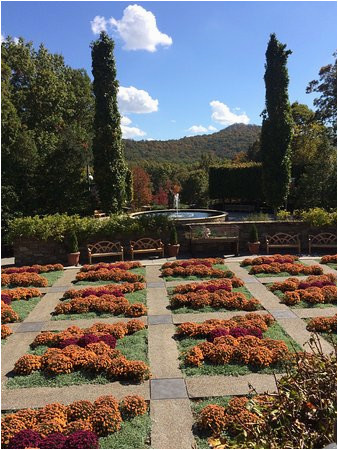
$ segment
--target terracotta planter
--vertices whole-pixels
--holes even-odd
[[[249,252],[253,255],[260,253],[259,252],[260,242],[259,241],[257,242],[253,242],[255,243],[248,242],[248,244]]]
[[[80,252],[75,252],[77,253],[71,253],[67,254],[68,261],[68,265],[73,266],[77,266],[79,264]]]
[[[168,256],[171,257],[175,257],[177,256],[179,252],[180,244],[168,244]]]

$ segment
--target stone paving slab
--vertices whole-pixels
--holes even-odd
[[[338,313],[337,312],[337,308],[333,307],[329,307],[325,308],[297,308],[293,309],[293,311],[298,317],[302,318],[323,317],[329,317],[333,316]]]
[[[129,385],[124,385],[118,382],[115,382],[103,385],[95,384],[90,384],[74,386],[67,386],[59,388],[49,387],[10,389],[3,390],[2,397],[2,410],[29,408],[35,408],[44,406],[49,403],[58,402],[68,404],[78,400],[86,400],[93,401],[103,395],[112,395],[120,400],[123,396],[134,394],[143,396],[146,400],[150,400],[150,392],[149,381],[138,385],[131,384]]]
[[[160,273],[160,266],[156,265],[152,266],[147,266],[146,269],[146,277],[147,283],[158,283],[162,281],[165,281],[160,278],[161,271]]]
[[[49,293],[64,293],[69,287],[69,285],[66,285],[62,286],[53,286],[49,287],[48,292]]]
[[[42,329],[44,325],[44,322],[24,322],[16,329],[16,333],[36,332],[40,332]]]
[[[170,314],[170,310],[166,308],[169,306],[167,292],[164,286],[159,288],[155,288],[147,289],[147,301],[148,315],[165,315]]]
[[[204,376],[188,377],[185,379],[188,392],[189,398],[200,398],[216,396],[239,395],[249,394],[249,383],[256,389],[258,393],[271,392],[276,392],[276,387],[274,375],[266,374],[261,374],[251,373],[253,374],[238,376]],[[277,373],[276,378],[278,379],[283,375]]]
[[[172,324],[172,316],[171,314],[167,314],[165,315],[149,315],[148,318],[148,324],[151,325],[170,324]]]
[[[57,293],[46,293],[41,300],[30,313],[24,321],[30,322],[39,321],[47,321],[51,320],[51,313],[59,302],[63,294]]]
[[[176,399],[174,400],[151,400],[150,405],[150,412],[152,424],[151,439],[151,447],[154,449],[187,449],[196,448],[194,438],[192,432],[193,421],[194,422],[191,410],[189,399]]]
[[[151,288],[165,288],[165,283],[164,281],[161,281],[157,282],[151,282],[147,283],[147,288],[153,289]]]
[[[99,323],[114,324],[120,322],[127,322],[133,319],[132,318],[118,317],[111,317],[105,318],[95,317],[97,318],[87,319],[61,320],[55,320],[49,321],[44,323],[42,331],[66,330],[65,329],[71,326],[77,326],[81,328],[87,328],[96,323],[101,322]],[[141,321],[145,324],[147,324],[147,316],[143,316],[136,318]]]
[[[249,313],[246,311],[237,311],[219,312],[215,312],[203,313],[191,313],[177,314],[173,314],[173,324],[179,324],[185,322],[195,322],[199,323],[211,319],[229,319],[235,316],[243,316]],[[267,314],[267,310],[257,310],[252,313],[261,314]]]
[[[53,285],[53,287],[69,285],[71,285],[72,281],[75,280],[75,275],[79,272],[79,268],[75,268],[73,269],[65,270],[62,275]]]
[[[154,379],[150,380],[150,395],[152,400],[170,399],[174,399],[187,398],[188,396],[186,386],[183,378],[169,378],[167,379]]]
[[[289,310],[285,310],[281,309],[283,310],[272,310],[273,312],[273,316],[277,319],[285,319],[289,318],[290,319],[298,318],[298,317],[292,310],[288,309]]]
[[[177,345],[173,337],[175,330],[174,325],[170,324],[162,324],[164,325],[148,326],[148,355],[149,357],[151,370],[153,378],[180,378],[182,375],[179,366]]]

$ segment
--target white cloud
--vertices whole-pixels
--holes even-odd
[[[106,19],[102,16],[95,16],[93,20],[91,22],[91,27],[92,31],[94,34],[98,34],[102,31],[107,31],[107,23]]]
[[[121,119],[121,125],[127,126],[131,124],[132,122],[132,121],[129,117],[125,116],[122,116]]]
[[[250,120],[246,113],[238,114],[231,112],[228,106],[220,101],[215,100],[210,102],[210,105],[212,109],[212,113],[211,117],[214,121],[222,124],[227,126],[231,125],[235,123],[241,123],[248,124]]]
[[[124,87],[120,86],[118,93],[118,98],[119,108],[122,113],[137,113],[137,114],[154,112],[158,110],[158,100],[151,97],[148,92],[136,88],[132,86],[128,87]]]
[[[15,37],[13,39],[14,44],[17,45],[19,42],[19,38]]]
[[[4,35],[2,33],[1,35],[1,43],[3,43],[6,39]]]
[[[177,120],[173,119],[172,118],[171,123],[176,123],[176,121]]]
[[[206,133],[208,131],[207,128],[206,128],[201,125],[194,125],[187,129],[189,130],[186,131],[189,131],[193,133],[204,133],[202,132]]]
[[[193,125],[186,131],[189,131],[196,134],[202,133],[206,133],[214,131],[219,131],[215,127],[211,125],[207,127],[207,128],[201,125]]]
[[[151,12],[138,5],[130,5],[124,9],[122,20],[117,20],[112,17],[109,19],[110,24],[117,32],[124,41],[124,49],[129,50],[146,50],[154,53],[159,45],[166,46],[170,46],[172,43],[172,38],[166,34],[160,32],[157,27],[155,15]]]
[[[142,137],[146,135],[146,132],[136,127],[132,127],[126,126],[121,124],[122,135],[124,139],[132,139],[136,137]]]

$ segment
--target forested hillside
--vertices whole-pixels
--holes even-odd
[[[125,146],[125,153],[127,161],[154,160],[164,162],[172,162],[177,161],[190,163],[200,158],[203,153],[212,152],[217,156],[221,158],[231,158],[237,153],[243,151],[247,151],[249,146],[255,142],[259,135],[261,127],[256,125],[234,124],[218,132],[211,134],[189,137],[185,137],[177,140],[157,141],[142,141],[124,140]]]

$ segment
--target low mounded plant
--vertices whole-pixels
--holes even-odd
[[[250,232],[249,241],[251,243],[257,243],[258,241],[258,233],[256,225],[252,225]]]

